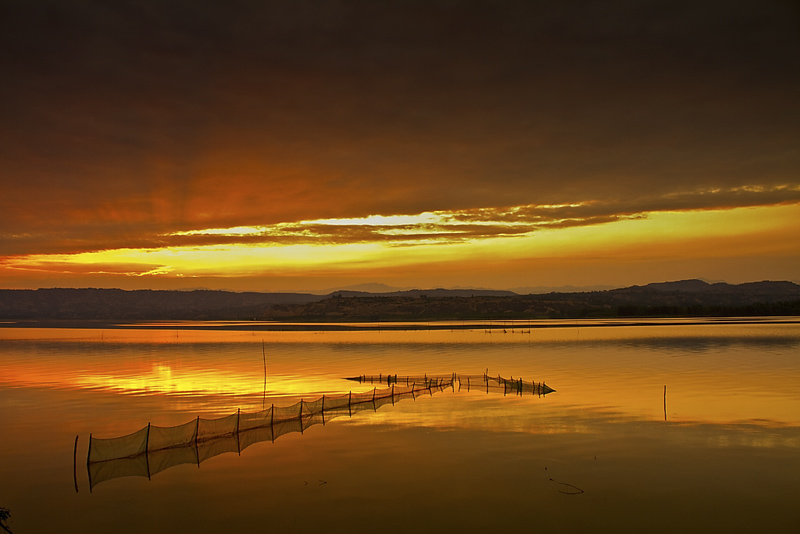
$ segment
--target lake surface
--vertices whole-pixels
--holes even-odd
[[[12,323],[0,328],[0,507],[11,511],[4,524],[14,533],[329,531],[432,532],[495,532],[503,530],[586,532],[613,528],[618,532],[800,531],[800,324],[787,320],[626,325],[603,323],[510,324],[490,330],[466,323],[430,330],[275,331],[257,330],[256,326],[194,323],[106,328],[20,328]],[[192,462],[160,462],[145,454],[146,466],[104,477],[87,468],[88,440],[120,437],[151,426],[164,427],[287,406],[351,393],[356,396],[387,388],[343,379],[363,375],[428,377],[479,376],[486,374],[546,384],[556,390],[544,396],[465,387],[465,383],[315,423],[283,434],[238,435],[232,451],[199,449]]]

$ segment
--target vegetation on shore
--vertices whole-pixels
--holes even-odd
[[[503,292],[456,290],[409,291],[380,294],[337,292],[324,296],[293,293],[237,293],[221,291],[127,291],[108,289],[72,289],[0,290],[0,319],[47,319],[70,320],[106,319],[135,320],[262,320],[319,322],[505,319],[657,317],[754,316],[800,316],[800,286],[790,282],[760,282],[740,285],[710,284],[697,280],[630,287],[606,291],[520,295]]]

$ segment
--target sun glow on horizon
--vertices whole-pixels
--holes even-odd
[[[8,258],[4,264],[5,269],[20,272],[75,274],[109,274],[132,277],[225,277],[332,275],[349,273],[366,275],[383,269],[430,270],[436,265],[477,265],[480,261],[496,266],[505,262],[602,258],[608,261],[654,258],[668,259],[753,256],[759,253],[797,255],[798,246],[792,236],[800,216],[800,204],[720,210],[667,211],[610,218],[597,223],[562,218],[540,221],[538,213],[523,220],[488,220],[487,212],[469,214],[484,223],[477,228],[461,221],[449,226],[456,216],[452,213],[425,213],[415,216],[372,216],[359,219],[322,219],[288,225],[321,237],[299,241],[238,242],[139,248],[123,248],[67,254],[38,254]],[[263,235],[282,225],[270,227],[241,227],[183,232],[175,235],[244,236]],[[504,210],[503,217],[513,210]]]

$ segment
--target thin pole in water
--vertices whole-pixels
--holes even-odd
[[[76,435],[74,446],[73,467],[74,482],[76,493],[80,492],[79,491],[77,480],[77,447],[78,443],[79,435]]]
[[[92,479],[90,465],[90,460],[92,440],[92,433],[90,433],[89,440],[89,446],[87,454],[87,472],[89,481],[89,485],[90,493],[92,493]]]
[[[240,423],[240,415],[241,409],[237,407],[237,419],[236,428],[237,450],[237,451],[240,457],[241,454],[241,450],[239,433]]]
[[[267,380],[267,367],[265,349],[264,339],[262,337],[262,351],[264,370],[264,383],[263,387],[262,406],[262,410],[264,409],[265,405],[266,392]]]
[[[300,405],[300,411],[299,422],[301,434],[305,433],[304,432],[303,423],[303,401],[301,398]]]
[[[200,466],[200,460],[198,440],[199,438],[199,432],[200,416],[198,415],[196,420],[195,439],[195,454],[197,459],[197,463],[198,469]]]
[[[271,405],[270,415],[271,415],[270,426],[272,439],[273,444],[275,439],[274,434],[274,404]]]
[[[149,462],[149,455],[148,451],[149,447],[149,439],[151,423],[148,421],[145,448],[145,455],[147,472],[148,480],[151,480],[151,476]]]

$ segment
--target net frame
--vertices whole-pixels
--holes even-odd
[[[274,440],[281,436],[294,432],[302,433],[313,425],[323,424],[337,417],[351,416],[363,411],[377,411],[380,407],[400,401],[451,389],[456,392],[464,389],[520,395],[544,395],[555,391],[543,382],[526,382],[520,378],[506,379],[500,376],[478,375],[453,375],[447,376],[401,376],[395,375],[361,376],[349,379],[364,384],[387,384],[386,388],[378,389],[377,385],[370,390],[354,393],[328,395],[309,401],[303,399],[289,406],[277,407],[272,405],[267,409],[250,413],[239,410],[235,413],[217,418],[198,418],[183,424],[165,427],[150,424],[130,434],[114,438],[90,438],[87,459],[90,488],[103,481],[125,476],[151,476],[168,468],[185,463],[195,463],[199,466],[204,460],[228,452],[239,452],[255,443]]]

